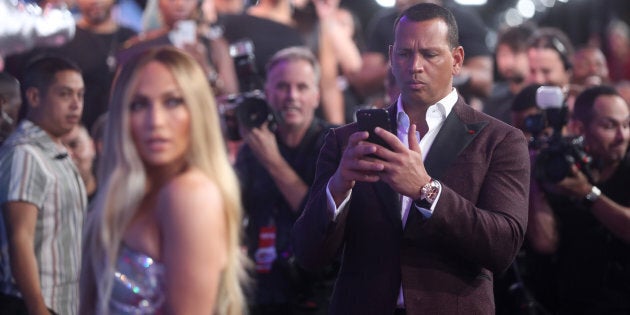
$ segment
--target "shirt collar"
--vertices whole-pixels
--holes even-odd
[[[426,119],[430,129],[437,123],[438,124],[447,118],[458,99],[458,93],[454,87],[451,92],[435,104],[431,105],[427,110]],[[410,120],[403,107],[401,98],[399,95],[397,102],[397,119],[399,131],[406,133],[410,125]]]
[[[59,159],[67,157],[68,153],[67,149],[56,144],[46,132],[37,125],[29,120],[24,119],[17,128],[20,130],[21,135],[14,140],[13,145],[28,143],[34,144],[40,147],[44,152],[48,152],[52,158]]]

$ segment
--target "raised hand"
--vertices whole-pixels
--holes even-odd
[[[382,159],[383,169],[379,174],[379,178],[389,185],[392,189],[401,194],[414,199],[420,198],[420,188],[424,185],[429,182],[431,178],[428,174],[423,163],[421,150],[416,135],[416,125],[414,124],[409,127],[408,134],[408,148],[393,134],[381,128],[376,128],[375,133],[384,139],[389,144],[392,149],[388,150],[384,148],[377,150],[375,155]]]

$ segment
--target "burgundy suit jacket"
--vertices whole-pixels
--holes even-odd
[[[304,211],[294,226],[292,237],[297,260],[306,268],[324,267],[340,254],[342,261],[330,306],[329,314],[393,314],[401,283],[407,314],[491,314],[495,312],[493,293],[493,274],[505,270],[512,262],[523,241],[527,222],[530,165],[526,140],[521,131],[469,107],[460,97],[436,138],[425,160],[425,164],[428,174],[442,183],[442,192],[431,218],[425,219],[412,205],[404,230],[401,221],[399,195],[383,182],[371,183],[357,182],[352,191],[349,203],[335,221],[327,208],[326,185],[337,168],[350,134],[357,131],[357,124],[350,124],[330,131],[318,159],[316,178]],[[394,131],[396,122],[396,105],[388,107]]]

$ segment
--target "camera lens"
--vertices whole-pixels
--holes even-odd
[[[273,122],[274,118],[272,113],[264,99],[256,97],[245,97],[239,104],[236,110],[236,114],[239,124],[249,129],[260,127],[265,121]]]

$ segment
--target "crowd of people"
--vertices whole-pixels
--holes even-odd
[[[630,200],[624,190],[630,182],[630,57],[630,27],[621,20],[610,21],[606,38],[597,37],[577,47],[561,29],[529,23],[499,29],[495,48],[487,45],[488,30],[477,12],[448,0],[396,0],[396,7],[377,13],[364,30],[355,13],[340,5],[340,0],[260,0],[246,7],[241,0],[151,0],[146,3],[143,28],[122,25],[115,0],[75,0],[73,23],[63,1],[39,3],[45,13],[33,13],[9,1],[2,0],[1,12],[20,12],[20,22],[0,34],[0,312],[8,314],[436,314],[628,314],[630,307]],[[385,110],[390,125],[361,131],[356,113],[369,108]],[[60,19],[50,33],[33,27],[54,18]]]

